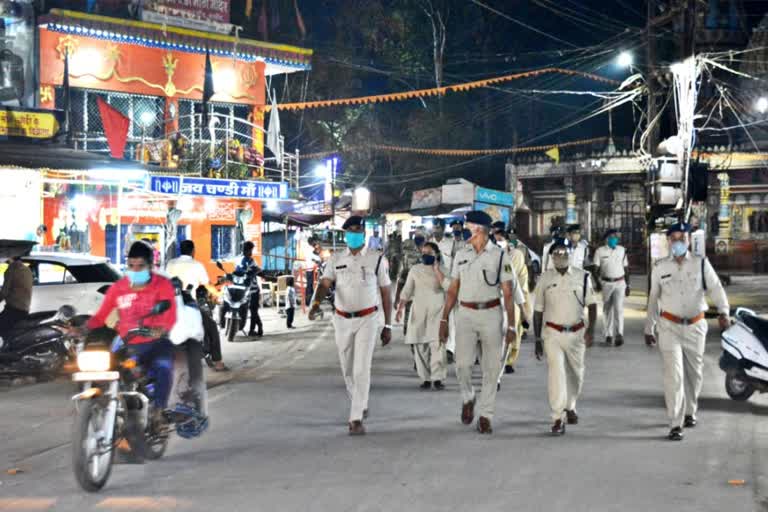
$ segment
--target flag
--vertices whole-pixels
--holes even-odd
[[[298,5],[298,0],[294,0],[294,7],[296,16],[297,26],[303,40],[306,36],[306,27]]]
[[[260,13],[259,18],[257,22],[257,30],[264,41],[268,41],[268,23],[267,4],[267,0],[262,0]]]
[[[97,97],[97,103],[108,144],[112,157],[122,159],[124,156],[124,152],[129,130],[130,119],[121,112],[104,101],[101,97]]]
[[[276,94],[273,90],[272,97],[272,108],[270,112],[269,127],[268,125],[266,146],[272,151],[276,158],[276,163],[279,168],[282,164],[283,154],[280,145],[280,123],[276,98]]]
[[[209,108],[208,104],[214,93],[213,73],[209,50],[206,48],[205,69],[202,102],[202,113],[201,134],[201,138],[204,138],[203,131],[208,128],[209,120]]]
[[[559,164],[560,160],[560,156],[559,147],[556,146],[545,152],[547,153],[544,153],[549,157],[554,160],[556,164]]]
[[[66,136],[67,146],[72,146],[72,136],[70,123],[71,113],[70,90],[69,67],[69,48],[65,45],[64,60],[63,82],[62,86],[63,90],[64,129]]]

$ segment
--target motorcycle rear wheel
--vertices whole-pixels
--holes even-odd
[[[147,430],[144,442],[144,456],[149,460],[157,460],[163,457],[166,451],[169,441],[170,436],[168,432],[161,432],[158,430],[166,428],[164,424],[162,427],[151,423]]]
[[[81,403],[75,419],[73,431],[73,467],[76,479],[79,484],[85,491],[96,492],[103,488],[110,477],[115,451],[111,445],[114,438],[115,425],[107,426],[103,425],[107,411],[106,407],[95,400],[89,400]],[[106,428],[112,428],[112,437],[107,448],[96,439],[97,432]]]
[[[730,398],[737,401],[745,401],[749,399],[755,391],[755,388],[747,376],[741,368],[731,368],[727,370],[725,377],[725,385],[726,391]]]

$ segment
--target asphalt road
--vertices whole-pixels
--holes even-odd
[[[643,297],[632,297],[627,310],[628,344],[620,349],[598,345],[588,351],[585,389],[579,407],[581,422],[561,438],[550,438],[544,363],[535,362],[532,343],[525,344],[517,373],[505,378],[499,397],[493,436],[482,436],[460,422],[460,397],[452,374],[446,391],[421,391],[399,330],[391,347],[376,350],[367,437],[348,437],[346,426],[348,406],[328,320],[311,326],[301,317],[298,331],[268,336],[245,358],[243,344],[238,344],[238,370],[210,391],[211,429],[194,442],[174,438],[164,460],[140,466],[116,465],[106,489],[95,495],[79,490],[72,475],[69,440],[72,387],[67,383],[42,384],[0,391],[0,510],[117,511],[169,510],[194,511],[446,511],[450,510],[635,511],[735,511],[768,510],[768,463],[766,459],[768,399],[754,396],[749,403],[735,403],[725,396],[722,372],[717,368],[718,340],[712,324],[699,424],[682,443],[668,442],[662,391],[660,355],[642,345]],[[22,470],[14,475],[6,474],[11,467]]]

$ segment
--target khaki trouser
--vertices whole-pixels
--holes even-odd
[[[456,317],[455,310],[450,312],[449,317],[449,336],[446,345],[446,350],[451,352],[455,354],[456,346]]]
[[[333,321],[335,332],[335,339],[339,355],[342,373],[351,403],[349,421],[362,420],[364,410],[368,408],[372,359],[376,342],[376,337],[380,327],[377,314],[372,314],[358,318],[345,318],[334,313]]]
[[[561,332],[546,326],[543,333],[543,344],[548,366],[548,392],[552,421],[562,419],[566,410],[576,410],[576,403],[582,388],[584,376],[584,358],[585,354],[584,329],[576,332]]]
[[[516,330],[516,335],[514,343],[510,346],[505,364],[513,366],[515,365],[519,357],[522,337],[523,333],[522,320],[523,320],[521,307],[515,303],[515,316],[516,322],[515,326]],[[505,335],[508,322],[506,320],[506,314],[504,323]]]
[[[429,343],[421,343],[413,345],[414,351],[414,356],[417,368],[418,375],[423,382],[443,381],[447,378],[446,355],[446,349],[444,344],[437,341]]]
[[[471,401],[475,398],[475,391],[472,382],[472,371],[477,355],[478,339],[480,344],[481,353],[482,387],[479,401],[476,408],[478,415],[491,419],[494,415],[498,376],[502,365],[503,311],[501,306],[484,310],[474,310],[459,306],[456,315],[456,350],[455,354],[456,372],[463,403]]]
[[[703,373],[703,359],[708,326],[705,320],[686,326],[677,324],[662,317],[658,323],[658,335],[659,347],[663,360],[663,370],[665,399],[670,428],[682,427],[686,415],[695,416],[698,408],[698,398],[702,387]]]
[[[602,281],[603,310],[604,316],[604,330],[606,338],[610,337],[623,336],[624,330],[624,305],[626,286],[626,281],[612,282],[608,282]]]

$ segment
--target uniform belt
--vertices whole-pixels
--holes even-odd
[[[467,308],[477,310],[482,310],[494,308],[500,305],[501,303],[500,299],[496,299],[486,302],[467,302],[461,301],[460,305]]]
[[[696,323],[700,321],[705,318],[705,314],[703,312],[696,316],[691,318],[685,318],[679,317],[671,313],[664,311],[662,311],[660,316],[675,323],[682,325],[691,325]]]
[[[550,322],[546,322],[546,326],[554,329],[560,332],[576,332],[582,329],[585,325],[583,321],[578,323],[570,326],[566,326],[555,324]]]
[[[341,316],[347,318],[353,318],[364,317],[370,315],[378,310],[378,306],[374,306],[369,308],[354,312],[348,312],[342,311],[337,308],[336,313]]]
[[[623,276],[616,278],[604,278],[606,277],[601,278],[602,281],[607,282],[615,282],[624,281],[625,277]]]

